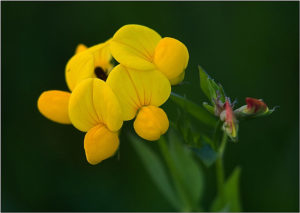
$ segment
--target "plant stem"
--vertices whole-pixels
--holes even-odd
[[[216,170],[217,182],[218,190],[219,194],[223,193],[224,177],[224,171],[223,160],[223,156],[225,149],[227,141],[227,135],[224,131],[221,143],[218,150],[218,158],[216,162]]]
[[[216,124],[213,136],[212,140],[213,139],[212,147],[216,152],[217,150],[218,145],[217,141],[218,143],[217,139],[218,140],[217,138],[218,132],[221,126],[221,122],[222,121],[218,120],[217,124]]]
[[[183,207],[182,211],[187,212],[192,210],[191,203],[190,205],[189,199],[186,194],[181,184],[181,182],[178,178],[179,176],[173,163],[172,158],[169,153],[167,144],[165,139],[164,136],[161,136],[159,143],[158,143],[162,154],[166,162],[171,174],[172,178],[174,182],[174,185],[179,196],[182,201],[184,207]]]
[[[223,158],[223,156],[227,142],[227,135],[224,131],[222,139],[218,152],[221,158]]]

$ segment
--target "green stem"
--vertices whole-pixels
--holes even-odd
[[[217,181],[218,191],[220,194],[223,193],[224,179],[224,171],[223,160],[223,156],[225,149],[227,141],[227,135],[224,131],[221,143],[218,150],[218,158],[216,162],[216,171]]]
[[[168,150],[168,148],[165,137],[163,136],[161,136],[159,143],[158,143],[162,154],[167,164],[168,169],[169,168],[172,178],[174,182],[174,185],[179,196],[183,203],[184,209],[183,207],[182,211],[187,212],[192,210],[191,203],[190,205],[189,199],[186,194],[185,191],[182,186],[180,179],[178,178],[179,176],[177,173],[176,168],[173,163],[172,158]]]
[[[213,139],[212,137],[214,144],[213,142],[212,147],[216,152],[217,150],[218,145],[217,141],[218,143],[217,139],[218,140],[217,138],[218,132],[220,128],[222,123],[220,122],[222,121],[218,120],[217,124],[216,124],[213,136]]]

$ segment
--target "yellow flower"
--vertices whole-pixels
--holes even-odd
[[[169,81],[162,73],[157,70],[151,70],[143,72],[123,66],[120,64],[112,69],[106,82],[116,95],[120,103],[123,113],[123,120],[132,120],[137,114],[137,117],[134,123],[134,127],[137,134],[141,137],[148,140],[158,140],[162,134],[166,132],[169,126],[169,122],[167,116],[163,110],[159,108],[170,96],[171,88]]]
[[[98,78],[106,80],[107,76],[112,68],[111,60],[112,58],[109,48],[109,39],[108,41],[88,48],[84,44],[79,44],[76,49],[75,54],[68,62],[66,66],[65,73],[66,81],[70,91],[74,90],[77,84],[83,80],[89,78]],[[49,90],[42,93],[38,100],[38,108],[41,113],[46,117],[51,120],[63,124],[71,124],[68,113],[68,108],[69,98],[71,93],[66,91],[53,90]]]
[[[117,98],[109,86],[102,80],[95,78],[88,78],[80,82],[73,91],[70,97],[69,104],[69,116],[73,125],[79,130],[87,133],[84,140],[84,146],[87,160],[91,164],[97,164],[113,155],[118,148],[119,144],[118,131],[121,127],[123,123],[122,116],[122,110]]]
[[[185,70],[187,66],[189,58],[189,54],[185,45],[176,39],[168,37],[163,38],[155,31],[147,27],[139,25],[125,25],[116,32],[113,37],[110,44],[110,49],[113,56],[119,63],[129,68],[139,70],[147,71],[156,69],[163,73],[169,80],[172,85],[180,83],[184,78]]]
[[[76,54],[69,60],[66,66],[65,73],[66,81],[69,88],[72,91],[78,83],[87,78],[99,78],[105,81],[109,73],[113,66],[111,63],[112,57],[110,52],[109,45],[110,40],[106,41],[106,42],[87,48],[83,44],[78,45],[76,50]]]

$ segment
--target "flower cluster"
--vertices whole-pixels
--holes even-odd
[[[247,97],[246,100],[247,105],[245,105],[233,111],[234,103],[231,103],[230,98],[226,96],[225,92],[221,84],[217,84],[199,65],[200,83],[201,89],[210,101],[211,105],[205,102],[204,101],[203,105],[206,109],[220,119],[223,123],[222,128],[231,139],[233,141],[237,141],[238,133],[238,124],[239,120],[264,116],[270,115],[277,108],[269,109],[268,106],[260,99],[258,99]]]
[[[225,103],[217,104],[216,107],[217,108],[221,109],[219,114],[214,114],[220,117],[220,120],[224,122],[223,125],[223,129],[234,142],[237,138],[238,134],[238,120],[245,118],[250,118],[264,116],[271,114],[275,109],[275,108],[270,110],[267,106],[262,100],[248,97],[247,96],[246,101],[247,105],[242,106],[239,108],[233,111],[232,107],[233,109],[234,104],[231,104],[231,103],[228,97],[226,97],[226,99]]]
[[[118,133],[124,121],[135,119],[134,124],[134,129],[139,136],[150,141],[158,140],[169,128],[169,121],[165,111],[159,107],[166,102],[171,92],[171,86],[179,83],[183,80],[189,57],[188,51],[185,45],[176,39],[168,37],[163,38],[155,31],[147,27],[139,25],[124,25],[107,41],[89,48],[82,44],[78,45],[74,56],[68,61],[65,71],[66,82],[71,92],[52,90],[43,92],[38,99],[38,109],[44,116],[53,121],[64,124],[71,124],[80,131],[87,132],[84,141],[84,147],[87,159],[90,164],[96,164],[114,155],[119,146]],[[116,67],[111,62],[113,58],[119,63]]]

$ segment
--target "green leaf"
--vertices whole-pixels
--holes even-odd
[[[216,160],[218,156],[217,152],[212,149],[210,145],[206,144],[200,148],[191,148],[202,161],[205,165],[205,166],[210,167]]]
[[[187,115],[186,111],[180,110],[178,113],[176,120],[176,122],[174,122],[170,120],[170,126],[176,130],[179,134],[181,134],[184,140],[184,143],[188,145],[193,147],[197,147],[201,146],[200,138],[204,133],[201,131],[200,133],[198,127],[196,128],[194,124],[191,121],[190,117],[187,117]],[[200,129],[203,130],[203,128]]]
[[[163,165],[163,160],[158,157],[146,144],[147,142],[144,141],[139,138],[134,136],[131,134],[129,134],[130,141],[140,157],[146,169],[148,170],[149,174],[155,183],[168,200],[173,206],[176,210],[181,210],[180,203],[180,202],[172,186],[168,177],[166,169]]]
[[[190,149],[189,149],[183,144],[181,139],[173,129],[169,129],[169,150],[172,160],[174,163],[180,183],[183,187],[185,193],[193,208],[197,208],[201,199],[203,192],[204,187],[202,170],[196,160],[194,159],[193,154]]]
[[[220,95],[220,100],[223,102],[227,101],[226,100],[226,96],[223,86],[220,84],[218,84]]]
[[[215,145],[215,141],[213,140],[214,139],[204,134],[202,134],[201,137],[202,145],[203,143],[206,144],[210,145],[213,150],[215,151],[216,149]],[[218,124],[220,123],[217,123],[216,126],[216,128],[218,128]]]
[[[207,102],[203,102],[203,107],[212,114],[215,115],[215,111],[213,106],[209,105]]]
[[[231,212],[240,212],[241,210],[240,200],[239,189],[239,185],[240,169],[241,168],[237,167],[235,169],[228,179],[224,185],[223,192],[224,193],[218,194],[218,195],[214,201],[211,208],[211,211],[216,212],[224,211]]]
[[[207,97],[211,102],[214,106],[215,104],[213,100],[215,100],[219,97],[222,102],[225,102],[225,96],[226,98],[225,92],[221,84],[217,84],[204,70],[201,66],[198,66],[200,79],[200,86],[202,90]]]
[[[172,92],[170,98],[173,102],[174,102],[179,106],[185,110],[199,121],[205,125],[211,128],[213,128],[214,127],[216,123],[216,119],[210,114],[208,112],[198,105],[175,93]]]
[[[216,100],[218,96],[217,91],[219,91],[219,87],[218,86],[215,82],[215,81],[209,78],[208,81],[210,86],[209,88],[211,100]]]
[[[208,75],[200,65],[198,67],[199,71],[200,81],[200,86],[203,92],[207,97],[210,101],[211,100],[210,91],[209,86],[210,88],[210,82],[208,81],[209,77]]]

